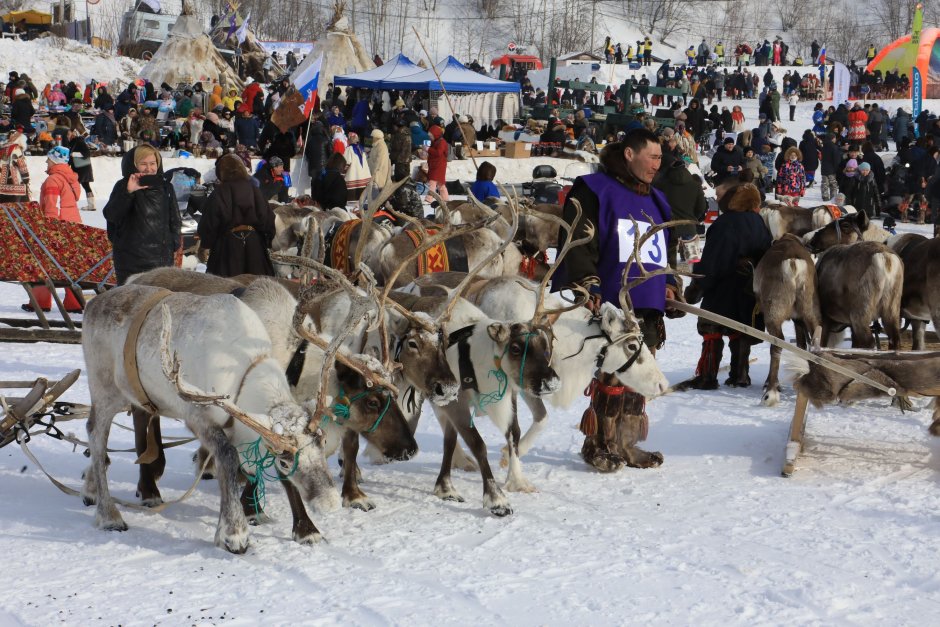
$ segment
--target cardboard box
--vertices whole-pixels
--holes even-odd
[[[500,150],[492,150],[488,149],[478,150],[472,147],[469,151],[469,155],[473,157],[497,157],[501,156]]]
[[[532,144],[524,142],[513,142],[505,144],[504,155],[505,157],[514,159],[527,158],[531,156],[531,148]]]

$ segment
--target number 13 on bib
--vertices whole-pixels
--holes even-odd
[[[643,236],[651,227],[651,223],[640,221],[634,222],[630,220],[620,219],[617,226],[619,251],[619,262],[629,262],[634,252],[635,238]],[[658,267],[665,267],[667,262],[666,255],[666,236],[662,230],[644,242],[640,250],[640,262]]]

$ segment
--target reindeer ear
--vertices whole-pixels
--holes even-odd
[[[866,211],[862,210],[857,212],[856,217],[856,223],[861,231],[864,232],[868,228],[870,221],[869,217]]]
[[[408,331],[409,325],[409,321],[397,310],[391,309],[386,311],[386,323],[390,334],[396,338],[401,338]]]
[[[361,377],[359,373],[338,361],[335,362],[335,367],[337,378],[342,387],[348,389],[348,388],[358,384]]]
[[[509,325],[502,323],[493,323],[487,326],[487,331],[491,339],[498,344],[505,344],[509,339],[511,334],[511,330]]]
[[[614,326],[621,319],[620,310],[615,307],[607,301],[602,303],[600,311],[601,319],[601,330],[610,336],[614,331]]]

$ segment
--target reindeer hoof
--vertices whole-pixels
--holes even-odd
[[[935,436],[940,436],[940,419],[934,420],[929,428],[930,433]]]
[[[83,505],[87,507],[88,506],[92,506],[96,504],[96,498],[92,496],[84,495],[83,494],[82,499]]]
[[[113,531],[122,532],[127,531],[129,527],[122,519],[118,521],[112,521],[101,525],[100,529],[107,531]]]
[[[497,517],[504,517],[512,514],[513,512],[512,508],[507,505],[497,505],[489,508],[490,513]]]
[[[769,389],[764,391],[764,393],[762,397],[761,404],[766,407],[771,407],[775,406],[779,403],[780,397],[780,393],[779,389]]]
[[[249,533],[246,525],[245,529],[224,534],[217,534],[216,545],[234,554],[243,554],[247,551],[249,543]]]
[[[252,511],[245,513],[249,526],[258,526],[272,522],[272,518],[263,511],[256,512]]]
[[[914,411],[914,406],[909,397],[905,396],[897,396],[892,400],[892,405],[898,407],[902,412],[909,411]]]
[[[503,489],[510,492],[531,493],[537,493],[538,491],[536,487],[528,480],[524,478],[510,479],[504,484]]]
[[[141,499],[141,504],[145,507],[151,508],[156,507],[163,504],[163,500],[161,496],[157,495],[149,498]]]
[[[466,501],[452,485],[443,486],[439,484],[435,486],[434,495],[445,501],[462,503]]]
[[[304,545],[312,545],[320,543],[323,539],[321,534],[317,531],[314,531],[306,533],[293,532],[293,540],[299,544]]]
[[[360,497],[359,498],[353,499],[344,498],[343,506],[348,508],[355,509],[366,512],[374,510],[375,506],[368,498]]]
[[[100,509],[96,514],[95,526],[102,530],[123,532],[129,529],[116,507],[112,505],[106,516]]]

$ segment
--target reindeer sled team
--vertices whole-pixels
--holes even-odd
[[[357,460],[360,435],[369,443],[365,454],[375,461],[408,460],[418,451],[414,434],[425,398],[444,431],[443,460],[433,493],[444,500],[464,501],[451,480],[451,468],[478,469],[483,483],[483,507],[498,517],[513,512],[506,492],[534,492],[520,462],[547,421],[547,406],[568,407],[586,390],[591,400],[581,422],[584,461],[603,472],[662,465],[664,456],[638,447],[648,433],[645,400],[667,392],[668,384],[654,357],[667,338],[664,318],[685,315],[669,305],[682,299],[682,282],[669,262],[676,254],[669,228],[676,226],[664,194],[650,186],[662,159],[658,138],[641,128],[603,151],[602,172],[578,178],[563,208],[532,208],[508,198],[491,206],[475,200],[439,202],[436,222],[425,220],[413,189],[404,182],[366,191],[360,218],[341,210],[279,205],[273,212],[239,189],[242,173],[224,156],[217,166],[224,184],[208,202],[216,213],[201,233],[218,276],[170,268],[179,232],[171,193],[143,184],[160,169],[159,153],[133,154],[105,209],[121,286],[93,299],[85,310],[83,341],[92,405],[88,421],[91,461],[82,492],[85,504],[96,504],[95,524],[102,529],[127,529],[107,485],[107,440],[113,416],[131,406],[140,458],[139,497],[148,508],[163,503],[157,483],[166,463],[160,440],[160,415],[182,420],[200,441],[199,467],[219,480],[221,502],[216,544],[238,554],[247,550],[249,522],[260,521],[265,479],[281,481],[292,511],[294,540],[310,544],[321,537],[304,504],[329,510],[339,504],[368,511],[376,506],[360,487]],[[816,267],[796,235],[771,236],[798,207],[761,208],[757,188],[744,183],[727,191],[685,297],[730,318],[760,328],[757,302],[773,335],[787,317],[830,333],[851,325],[854,346],[874,343],[868,324],[879,315],[894,348],[898,345],[898,315],[940,323],[940,289],[908,290],[906,268],[898,255],[921,255],[927,276],[938,277],[936,241],[906,242],[898,253],[875,240],[872,226],[853,215],[802,236],[820,248],[837,238]],[[727,385],[748,386],[750,337],[702,321],[703,350],[695,376],[677,387],[715,389],[724,335],[729,336],[733,362]],[[504,434],[507,481],[498,485],[475,423],[486,414]],[[540,257],[551,240],[557,240],[556,264],[541,268],[538,283],[517,276],[525,249]],[[342,450],[342,487],[337,494],[325,459]],[[765,388],[765,403],[777,402],[777,352]],[[530,408],[534,422],[523,435],[517,415],[520,400]],[[272,278],[258,252],[269,248],[274,269],[295,279]]]

